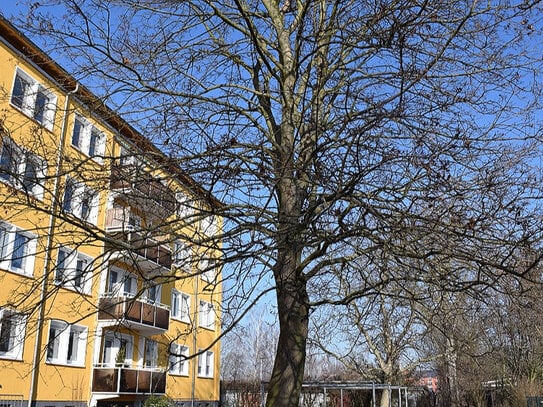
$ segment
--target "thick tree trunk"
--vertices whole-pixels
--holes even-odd
[[[380,403],[379,402],[380,407],[389,407],[390,405],[390,390],[388,389],[383,389],[381,394]]]
[[[447,366],[447,375],[449,399],[449,407],[460,407],[460,399],[458,386],[457,367],[457,352],[455,344],[455,340],[451,338],[447,338],[446,358]]]
[[[308,334],[308,318],[309,310],[305,279],[296,273],[299,262],[299,254],[295,249],[287,250],[288,253],[279,254],[282,258],[276,271],[277,295],[280,331],[276,356],[268,391],[266,405],[268,407],[292,407],[298,405],[304,374],[304,368],[306,357],[306,342]]]

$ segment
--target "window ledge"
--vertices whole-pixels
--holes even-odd
[[[18,270],[13,269],[9,267],[2,267],[0,264],[0,270],[1,270],[20,276],[28,278],[33,278],[33,274]],[[2,357],[0,354],[0,358]]]
[[[62,361],[58,361],[46,360],[46,364],[51,365],[61,366],[77,368],[85,368],[85,364],[83,364],[67,363]]]
[[[0,353],[0,359],[12,360],[17,361],[21,361],[23,360],[22,357],[18,357],[17,355],[6,354],[4,353]]]
[[[168,372],[169,375],[179,377],[189,377],[189,374],[187,373]]]
[[[49,132],[49,133],[53,133],[53,130],[54,126],[52,122],[49,127],[45,124],[37,120],[26,112],[25,110],[13,104],[10,99],[10,106],[22,114],[29,119],[34,123],[38,125],[43,129]]]
[[[29,191],[25,191],[25,189],[21,186],[16,185],[13,181],[4,179],[5,178],[0,178],[0,183],[4,184],[4,185],[12,190],[17,193],[22,193],[27,197],[32,200],[43,202],[44,200],[43,194],[38,195]]]
[[[64,285],[62,282],[55,281],[54,283],[56,287],[62,288],[68,291],[76,294],[82,296],[88,297],[92,296],[92,293],[90,292],[83,291],[79,289],[72,287]]]
[[[192,323],[190,321],[190,319],[184,319],[179,317],[173,316],[171,316],[171,319],[182,323],[188,324]]]
[[[89,155],[79,148],[70,143],[70,145],[75,151],[91,161],[95,164],[101,167],[105,167],[104,157],[100,156],[91,156]]]

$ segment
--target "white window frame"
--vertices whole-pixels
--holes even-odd
[[[178,267],[186,271],[190,271],[191,267],[191,249],[186,243],[181,240],[177,240],[174,242],[173,259],[173,264]]]
[[[50,364],[64,365],[84,367],[88,334],[88,328],[82,325],[70,324],[64,321],[58,320],[51,320],[50,322],[46,356],[46,362]]]
[[[47,129],[51,131],[53,127],[57,99],[56,95],[17,66],[14,78],[12,88],[10,99],[10,104],[19,111],[41,124]],[[24,82],[26,86],[24,87],[22,96],[14,94],[18,80]],[[38,94],[46,99],[43,105],[43,111],[41,117],[38,117]]]
[[[219,230],[218,221],[217,217],[214,215],[210,215],[201,219],[201,231],[208,236],[213,236],[217,234]]]
[[[209,350],[203,352],[200,348],[198,358],[198,377],[207,378],[213,378],[214,372],[214,352]]]
[[[207,258],[209,259],[204,259],[200,260],[201,279],[209,283],[213,283],[215,281],[216,275],[216,266],[217,260],[212,258]]]
[[[188,376],[189,374],[189,347],[185,345],[175,343],[171,343],[170,347],[169,366],[169,370],[168,370],[171,375]]]
[[[46,160],[35,154],[20,147],[10,137],[2,137],[0,148],[0,180],[31,195],[39,200],[43,200],[44,190],[44,186],[47,170],[47,164]],[[32,169],[32,176],[29,178],[29,169]]]
[[[156,341],[146,338],[145,337],[144,354],[144,367],[152,369],[158,368],[158,344]]]
[[[132,152],[130,148],[123,146],[120,147],[119,158],[119,165],[123,167],[126,166],[132,166],[137,165],[139,160],[136,158],[135,153]]]
[[[212,303],[200,299],[199,306],[199,326],[211,330],[215,330],[215,313],[214,308]]]
[[[111,296],[134,298],[137,294],[137,276],[123,269],[117,267],[111,266],[108,273],[107,287],[106,289],[107,294]],[[117,277],[115,281],[112,280],[112,273],[116,273]]]
[[[71,145],[75,148],[91,158],[95,161],[102,164],[105,152],[106,138],[105,134],[101,131],[88,120],[79,114],[76,114],[72,130],[71,139]],[[79,132],[77,140],[75,140],[76,123],[79,123]],[[97,137],[94,147],[91,142],[93,139],[93,135]]]
[[[92,284],[92,280],[93,258],[75,250],[70,249],[66,247],[62,247],[58,249],[57,256],[57,260],[55,274],[55,283],[69,289],[85,294],[91,294]],[[84,261],[84,266],[82,269],[83,263]]]
[[[118,366],[131,367],[133,363],[134,341],[134,336],[127,334],[110,331],[106,331],[103,336],[102,350],[100,358],[103,367],[111,367]],[[125,347],[125,354],[122,362],[118,361],[119,353],[124,343]],[[111,345],[109,357],[106,357],[106,341],[111,341]]]
[[[195,212],[194,204],[193,206],[192,201],[185,193],[181,192],[177,192],[176,194],[177,212],[177,216],[182,219],[189,218],[193,216]]]
[[[37,239],[35,235],[8,223],[0,221],[0,268],[15,273],[27,276],[32,276],[34,271],[34,266],[37,243]],[[27,239],[23,246],[18,243],[23,243],[21,239]],[[22,254],[17,252],[22,249]]]
[[[22,360],[26,327],[26,321],[27,317],[22,313],[6,308],[0,308],[0,341],[7,341],[7,346],[5,349],[2,343],[2,348],[0,348],[0,359]],[[8,334],[8,338],[4,337]],[[9,326],[7,322],[7,321],[9,321]]]
[[[70,213],[84,221],[96,225],[98,216],[99,204],[99,194],[91,188],[81,183],[76,181],[72,178],[67,178],[64,188],[63,200],[62,207],[65,212]]]
[[[146,286],[142,298],[147,302],[151,304],[160,305],[161,303],[162,288],[162,284],[155,283],[151,281],[146,284]],[[152,294],[153,289],[154,290],[154,294]]]
[[[187,323],[190,323],[190,308],[191,298],[189,294],[179,291],[175,289],[172,289],[171,314],[171,318]]]

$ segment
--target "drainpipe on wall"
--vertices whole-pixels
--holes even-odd
[[[199,309],[199,300],[198,295],[200,274],[196,274],[195,291],[195,313],[193,335],[193,349],[196,354],[197,350],[197,330],[198,330],[200,314]],[[194,407],[195,399],[195,390],[196,380],[198,365],[198,357],[195,357],[192,366],[193,373],[192,375],[191,386],[191,407]]]
[[[61,129],[61,135],[56,162],[55,175],[50,214],[45,252],[44,266],[42,277],[36,334],[36,338],[33,355],[31,379],[28,403],[28,407],[32,407],[36,394],[37,380],[39,373],[39,368],[43,330],[43,326],[45,317],[45,301],[47,297],[48,279],[51,266],[51,252],[53,248],[53,238],[56,226],[56,212],[59,205],[60,195],[59,197],[60,187],[60,170],[63,159],[64,147],[67,131],[68,108],[71,95],[75,94],[79,89],[79,83],[76,83],[75,88],[66,94]]]

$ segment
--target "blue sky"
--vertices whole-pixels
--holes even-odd
[[[22,1],[10,0],[3,0],[0,4],[0,11],[4,16],[4,17],[8,18],[19,13],[23,11],[27,8],[24,6]]]

